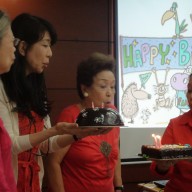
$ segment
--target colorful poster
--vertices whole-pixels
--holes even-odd
[[[186,95],[188,78],[192,71],[192,8],[190,0],[186,0],[185,3],[181,0],[175,1],[166,0],[158,1],[146,0],[124,1],[123,6],[118,8],[121,12],[118,19],[118,41],[119,83],[118,87],[119,109],[126,125],[130,127],[166,127],[170,119],[184,113],[189,110]]]

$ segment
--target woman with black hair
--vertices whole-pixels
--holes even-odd
[[[121,167],[119,149],[119,137],[120,131],[119,127],[115,127],[109,132],[103,135],[91,136],[78,140],[72,144],[54,153],[48,155],[48,164],[47,169],[49,182],[49,192],[121,192],[123,189],[121,175]],[[89,58],[81,62],[78,66],[76,79],[78,94],[81,102],[69,106],[63,109],[58,118],[58,122],[66,121],[69,122],[74,122],[80,111],[86,108],[91,108],[93,102],[95,107],[103,107],[116,109],[113,103],[115,92],[115,62],[113,57],[97,52],[92,54]]]
[[[9,72],[3,75],[0,82],[0,115],[4,119],[4,124],[11,138],[13,147],[13,163],[15,175],[17,182],[17,186],[18,192],[40,192],[41,190],[43,174],[43,165],[41,151],[45,153],[53,152],[74,142],[74,134],[81,138],[91,134],[99,134],[100,132],[97,128],[93,129],[79,129],[76,123],[69,123],[61,122],[52,127],[50,124],[49,114],[51,109],[50,107],[50,103],[47,97],[46,86],[43,71],[48,66],[52,53],[51,46],[56,42],[57,38],[56,32],[49,22],[39,17],[24,13],[17,16],[12,23],[12,29],[14,36],[21,39],[16,48],[16,59]]]

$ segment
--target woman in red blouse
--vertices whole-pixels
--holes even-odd
[[[116,127],[106,134],[95,136],[90,136],[78,140],[70,146],[67,147],[55,153],[48,156],[48,166],[47,168],[50,186],[50,191],[55,192],[109,192],[120,191],[122,190],[121,169],[119,154],[119,135],[120,129]],[[95,107],[104,107],[115,108],[113,104],[115,89],[114,60],[109,56],[99,53],[95,53],[86,60],[79,64],[77,71],[77,88],[79,96],[81,100],[79,103],[70,106],[64,109],[59,116],[58,121],[75,122],[77,116],[82,109],[92,107],[92,102]]]
[[[169,181],[166,186],[164,190],[166,192],[191,192],[192,188],[192,161],[190,160],[177,160],[169,161],[171,160],[167,161],[157,161],[152,163],[151,166],[151,171],[164,179],[169,179]],[[190,108],[190,110],[182,115],[170,120],[170,122],[166,129],[162,138],[162,144],[188,144],[192,146],[192,73],[189,77],[187,96],[188,104]]]

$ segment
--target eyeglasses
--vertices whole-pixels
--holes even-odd
[[[13,43],[15,47],[18,46],[18,45],[20,41],[20,39],[18,38],[14,38],[14,39]]]

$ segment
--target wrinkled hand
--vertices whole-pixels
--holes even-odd
[[[54,126],[54,127],[57,132],[57,135],[68,134],[74,135],[75,134],[79,131],[78,125],[75,123],[60,122],[58,123]]]

